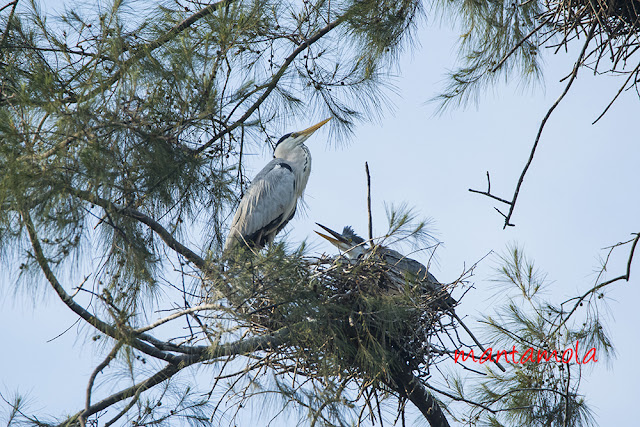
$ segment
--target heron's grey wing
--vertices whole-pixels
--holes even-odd
[[[245,241],[252,245],[260,247],[265,245],[269,236],[273,233],[277,233],[292,217],[296,207],[295,186],[295,177],[291,167],[281,159],[274,159],[267,164],[256,176],[244,195],[233,219],[231,228],[225,244],[225,251],[240,241]]]
[[[406,274],[410,274],[420,279],[424,278],[427,273],[427,268],[419,262],[413,259],[407,257],[392,249],[383,247],[379,250],[386,263],[395,267],[399,270]]]
[[[382,252],[385,262],[393,266],[403,273],[419,280],[422,285],[426,286],[427,290],[437,296],[438,300],[443,302],[447,307],[452,307],[457,303],[449,294],[445,288],[428,270],[423,264],[411,258],[405,256],[394,250],[387,248],[383,248]]]

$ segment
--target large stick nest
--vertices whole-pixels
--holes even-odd
[[[462,345],[454,341],[453,322],[441,302],[449,295],[435,295],[416,277],[408,277],[376,256],[356,262],[342,257],[323,257],[306,260],[293,270],[276,279],[254,259],[251,268],[254,285],[248,298],[243,299],[253,330],[259,333],[271,332],[286,327],[296,328],[292,339],[293,345],[287,350],[288,356],[280,368],[291,369],[291,361],[295,361],[296,373],[311,377],[327,375],[353,376],[365,379],[386,381],[389,370],[399,364],[427,375],[430,366],[446,355],[445,340],[456,348]],[[288,269],[283,258],[281,268]]]
[[[637,33],[640,28],[640,0],[558,0],[549,4],[549,10],[546,16],[555,15],[555,23],[567,32],[579,28],[589,27],[594,21],[598,23],[601,31],[605,32],[611,37],[615,37]]]

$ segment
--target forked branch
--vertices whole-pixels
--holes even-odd
[[[583,303],[588,297],[597,293],[601,289],[615,282],[624,280],[625,281],[629,281],[631,274],[631,268],[633,259],[638,242],[640,239],[640,233],[639,231],[634,239],[624,242],[619,243],[609,248],[610,250],[607,258],[607,262],[613,250],[618,247],[631,243],[631,247],[629,253],[625,273],[614,278],[598,283],[579,297],[573,298],[566,302],[574,300],[576,301],[571,309],[557,326],[552,335],[555,335]],[[606,268],[606,261],[602,268],[602,273]]]
[[[585,53],[590,42],[593,37],[598,22],[594,21],[591,26],[587,37],[582,47],[582,49],[575,63],[569,80],[562,93],[549,109],[542,120],[532,147],[527,161],[521,173],[512,197],[510,201],[496,196],[490,192],[490,180],[488,186],[488,190],[483,192],[478,190],[468,189],[472,192],[481,194],[499,201],[508,205],[510,210],[505,214],[498,210],[498,211],[504,218],[503,230],[508,226],[514,226],[511,220],[516,204],[517,199],[526,174],[533,161],[542,133],[547,121],[555,109],[560,103],[568,92],[576,78],[579,69],[583,64]],[[487,177],[489,181],[489,174],[487,171]]]

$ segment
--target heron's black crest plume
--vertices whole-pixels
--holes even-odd
[[[355,232],[351,226],[345,226],[343,229],[342,235],[351,242],[358,245],[364,243],[365,240],[361,237],[355,233]]]

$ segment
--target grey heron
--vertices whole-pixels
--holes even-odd
[[[460,324],[483,352],[485,352],[485,348],[477,339],[472,332],[455,312],[454,308],[457,302],[447,291],[445,287],[430,273],[424,265],[417,261],[407,257],[392,249],[380,245],[368,246],[363,238],[357,235],[350,226],[345,226],[341,234],[321,224],[315,223],[331,235],[327,235],[316,231],[316,233],[327,240],[343,252],[352,260],[357,260],[372,256],[378,256],[393,269],[399,271],[406,279],[417,279],[420,284],[424,286],[425,290],[435,297],[434,308],[448,311]],[[505,373],[505,368],[496,360],[490,359]]]
[[[268,243],[272,243],[275,237],[294,216],[298,200],[302,196],[308,181],[311,169],[311,156],[308,148],[303,144],[313,133],[330,120],[328,118],[302,131],[289,133],[280,138],[275,147],[274,158],[255,177],[241,200],[232,222],[231,228],[225,243],[224,252],[226,253],[239,243],[244,243],[250,247],[260,249]]]
[[[448,309],[452,308],[456,305],[457,301],[451,297],[444,287],[427,269],[423,264],[413,259],[407,257],[392,249],[380,245],[376,245],[369,247],[364,239],[356,234],[350,226],[345,226],[341,234],[321,224],[315,223],[326,231],[329,235],[321,233],[316,231],[316,233],[327,240],[343,252],[351,259],[360,259],[365,257],[377,255],[388,265],[399,272],[408,279],[417,279],[418,283],[426,287],[427,291],[436,297],[435,307],[442,309]]]

